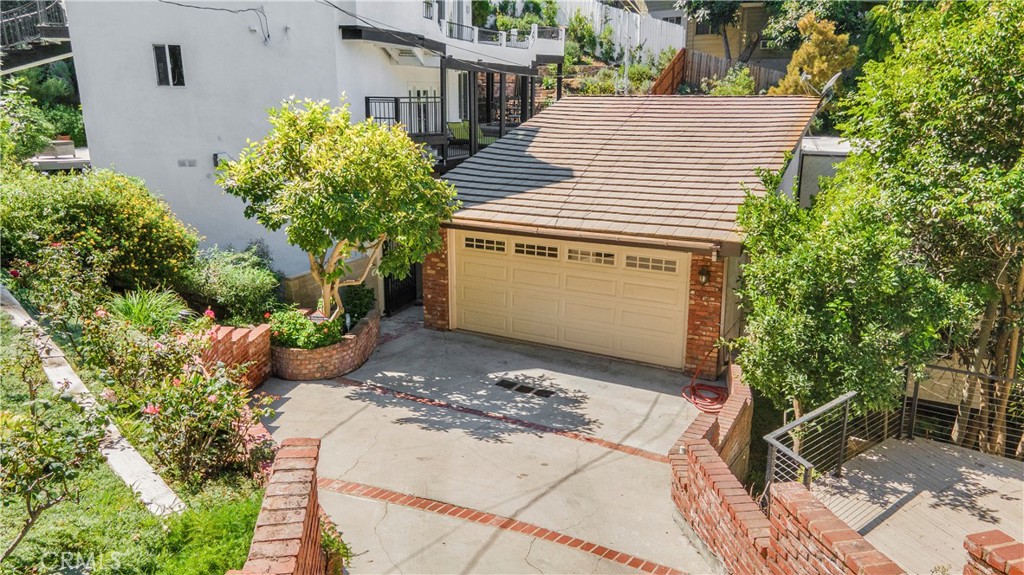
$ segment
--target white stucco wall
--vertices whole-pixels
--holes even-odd
[[[314,2],[262,2],[270,38],[265,43],[260,21],[251,11],[237,14],[176,6],[152,1],[123,1],[67,0],[68,17],[93,167],[110,167],[145,180],[153,192],[164,197],[179,216],[207,238],[207,244],[242,247],[254,238],[263,238],[270,246],[277,266],[287,275],[306,272],[309,262],[299,250],[288,245],[282,232],[272,233],[244,218],[242,201],[223,193],[215,182],[213,153],[225,153],[235,158],[248,140],[261,138],[269,128],[265,111],[290,95],[335,101],[346,92],[355,121],[364,119],[364,96],[404,96],[411,87],[439,87],[439,69],[394,64],[384,51],[364,41],[342,41],[338,26],[342,15],[331,8]],[[181,44],[185,87],[157,86],[152,45]],[[410,11],[422,20],[421,2],[391,2],[392,10]],[[235,2],[184,2],[233,9],[249,7]],[[448,82],[452,95],[457,87],[456,72],[450,72]],[[450,118],[457,109],[457,98],[449,97]],[[179,160],[194,161],[194,166],[178,167]]]

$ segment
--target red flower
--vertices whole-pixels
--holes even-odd
[[[52,242],[49,247],[58,248],[62,247],[62,242]]]
[[[8,271],[10,275],[15,278],[19,278],[20,276],[20,272],[16,269],[12,269]]]
[[[271,317],[271,313],[270,312],[266,312],[264,315],[264,318],[269,319]]]
[[[151,415],[157,415],[160,413],[160,409],[159,405],[151,404],[147,404],[142,411],[144,414]]]

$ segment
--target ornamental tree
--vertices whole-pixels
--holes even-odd
[[[362,283],[373,268],[387,276],[406,277],[411,265],[441,247],[440,224],[450,218],[457,206],[453,186],[432,176],[433,162],[422,147],[411,141],[402,125],[388,126],[375,123],[372,119],[352,125],[348,104],[333,108],[328,101],[297,100],[292,97],[269,112],[270,132],[260,141],[249,143],[237,161],[222,162],[218,181],[227,192],[245,201],[245,214],[271,230],[285,229],[287,240],[307,253],[313,278],[318,282],[322,294],[321,313],[333,320],[345,313],[340,291],[343,286]],[[352,272],[345,258],[356,251],[368,255],[370,264],[358,279],[343,279]],[[390,241],[388,251],[377,260],[385,242]]]

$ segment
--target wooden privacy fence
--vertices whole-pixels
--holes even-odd
[[[679,86],[684,84],[693,89],[699,89],[703,79],[714,77],[723,78],[735,62],[706,53],[683,48],[661,73],[652,86],[651,93],[657,95],[668,95],[675,94]],[[760,93],[777,84],[785,75],[783,71],[746,64],[755,83],[755,92]]]

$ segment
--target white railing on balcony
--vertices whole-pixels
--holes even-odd
[[[451,21],[441,20],[439,24],[448,38],[481,44],[504,46],[522,49],[533,47],[537,39],[552,40],[564,42],[565,31],[563,27],[539,27],[535,24],[528,30],[521,30],[499,31],[461,24]]]

